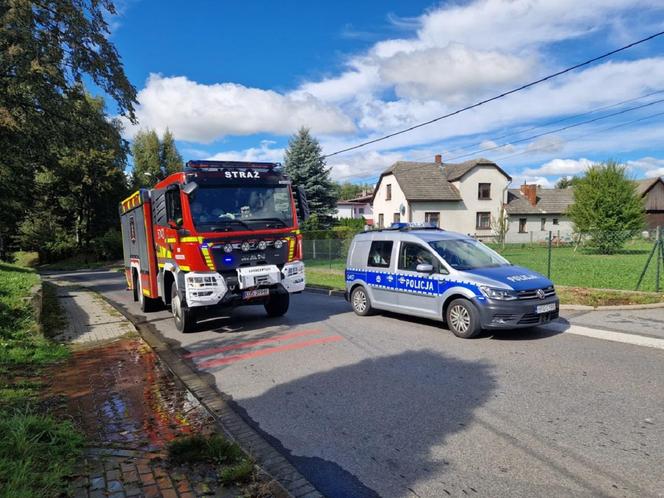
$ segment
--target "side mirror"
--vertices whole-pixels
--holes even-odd
[[[192,193],[198,188],[198,184],[197,183],[192,181],[187,183],[183,185],[181,189],[186,195],[190,195]]]
[[[418,264],[416,268],[417,273],[418,272],[425,273],[432,273],[434,269],[432,264]]]
[[[178,220],[169,219],[167,223],[170,228],[175,229],[179,229],[182,224],[182,219],[176,219]]]
[[[310,216],[310,212],[305,190],[303,186],[297,186],[294,193],[295,197],[298,217],[301,222],[306,221]]]

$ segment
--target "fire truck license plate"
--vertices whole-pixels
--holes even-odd
[[[253,289],[255,290],[244,291],[242,295],[244,300],[245,299],[250,299],[267,296],[269,295],[269,289]]]

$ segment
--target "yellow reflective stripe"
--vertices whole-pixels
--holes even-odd
[[[139,195],[140,195],[140,191],[137,191],[122,201],[123,205],[125,203],[129,203],[133,198]]]
[[[180,239],[182,243],[183,242],[202,242],[202,237],[195,237],[192,236],[188,237],[183,237]]]
[[[189,266],[181,265],[179,267],[180,270],[185,271],[190,271],[190,267]]]
[[[166,239],[167,243],[174,243],[178,240],[175,238],[168,238]]]
[[[163,263],[158,263],[158,267],[161,268],[162,268],[166,265]]]
[[[150,290],[148,289],[143,289],[142,291],[143,295],[148,296],[150,296]]]
[[[215,268],[208,248],[200,248],[206,263],[209,269],[214,270]]]

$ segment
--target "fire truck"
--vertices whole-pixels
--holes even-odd
[[[191,331],[199,320],[241,305],[263,305],[270,317],[283,316],[289,308],[290,294],[304,291],[305,273],[302,258],[302,237],[297,222],[308,217],[308,205],[303,188],[294,186],[279,163],[215,161],[189,161],[182,172],[173,173],[149,189],[141,189],[120,203],[125,272],[128,288],[144,313],[170,306],[177,329],[182,332]]]

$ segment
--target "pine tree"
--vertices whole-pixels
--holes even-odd
[[[591,235],[591,243],[603,254],[614,253],[621,248],[625,241],[644,226],[644,205],[636,190],[636,186],[627,175],[625,166],[612,161],[601,164],[594,164],[574,183],[574,202],[567,211],[574,224],[577,231]]]
[[[173,136],[169,129],[167,128],[161,141],[160,150],[160,155],[161,163],[165,168],[168,174],[183,170],[183,161],[181,156],[176,147]]]
[[[325,160],[322,156],[322,152],[319,142],[311,136],[308,129],[303,127],[290,139],[288,147],[285,153],[285,170],[292,180],[294,185],[301,185],[305,189],[311,213],[324,225],[330,225],[332,215],[335,211],[337,199],[337,190],[330,177],[330,170],[326,166]]]
[[[161,151],[160,142],[157,133],[153,130],[140,130],[134,138],[131,149],[134,163],[132,178],[132,184],[134,188],[149,187],[155,183],[161,174]]]

